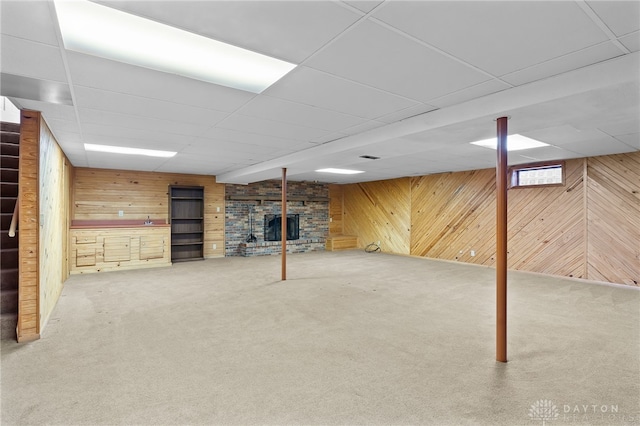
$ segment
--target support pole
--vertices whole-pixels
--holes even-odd
[[[282,248],[282,270],[281,277],[282,281],[286,281],[286,262],[287,240],[286,238],[287,234],[287,187],[286,168],[282,168],[282,209],[281,226]]]
[[[497,318],[496,341],[496,360],[500,362],[507,362],[507,177],[508,173],[507,166],[507,123],[508,117],[501,117],[497,119],[497,153],[496,186],[497,221],[496,234],[496,307]]]

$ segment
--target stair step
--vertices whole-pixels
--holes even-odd
[[[19,169],[19,157],[17,156],[3,155],[1,159],[2,160],[1,164],[2,168],[11,169],[15,169],[15,170]]]
[[[13,214],[11,213],[0,213],[0,229],[4,231],[8,230],[8,229],[10,225]]]
[[[1,132],[0,135],[0,142],[10,144],[15,146],[19,146],[20,138],[20,134],[18,133],[6,132]]]
[[[14,268],[10,268],[4,269],[0,271],[0,291],[10,291],[18,289],[18,267]]]
[[[18,233],[17,229],[14,237],[8,237],[8,227],[3,229],[7,230],[0,231],[0,238],[1,246],[0,244],[1,249],[18,249]]]
[[[4,132],[8,132],[19,133],[20,131],[20,123],[2,122],[0,124],[0,131]]]
[[[13,269],[18,267],[18,249],[14,248],[4,249],[4,247],[1,251],[0,268],[2,270],[9,269]]]
[[[16,201],[16,197],[1,197],[0,200],[0,213],[11,213],[11,215],[14,211]]]
[[[0,292],[0,313],[13,313],[17,314],[18,310],[18,289],[14,290],[8,290]]]
[[[18,195],[18,183],[14,182],[4,182],[4,181],[0,183],[0,196],[5,197],[17,197]]]
[[[17,324],[17,314],[11,313],[2,313],[0,316],[0,340],[17,340],[16,330]]]
[[[1,169],[0,167],[0,177],[2,182],[18,182],[18,170],[16,169],[6,168],[2,167]],[[4,166],[4,162],[3,160],[3,164]],[[4,156],[3,159],[4,161]]]
[[[6,141],[4,135],[1,141],[0,142],[0,155],[4,155],[19,156],[19,148],[20,148],[19,144],[13,143]]]

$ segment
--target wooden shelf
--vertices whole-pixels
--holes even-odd
[[[203,260],[204,238],[204,187],[176,186],[169,186],[169,196],[171,231],[171,262],[194,260]]]

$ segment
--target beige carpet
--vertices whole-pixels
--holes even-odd
[[[509,364],[495,363],[495,278],[491,268],[376,253],[350,251],[288,255],[288,281],[279,282],[280,257],[230,258],[176,264],[168,268],[71,276],[41,340],[25,345],[3,340],[1,358],[1,424],[378,424],[491,425],[640,424],[640,290],[518,273],[509,274]]]

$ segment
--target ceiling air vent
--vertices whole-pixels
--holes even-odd
[[[380,157],[368,155],[363,155],[361,156],[360,157],[360,158],[374,160],[380,159]]]

